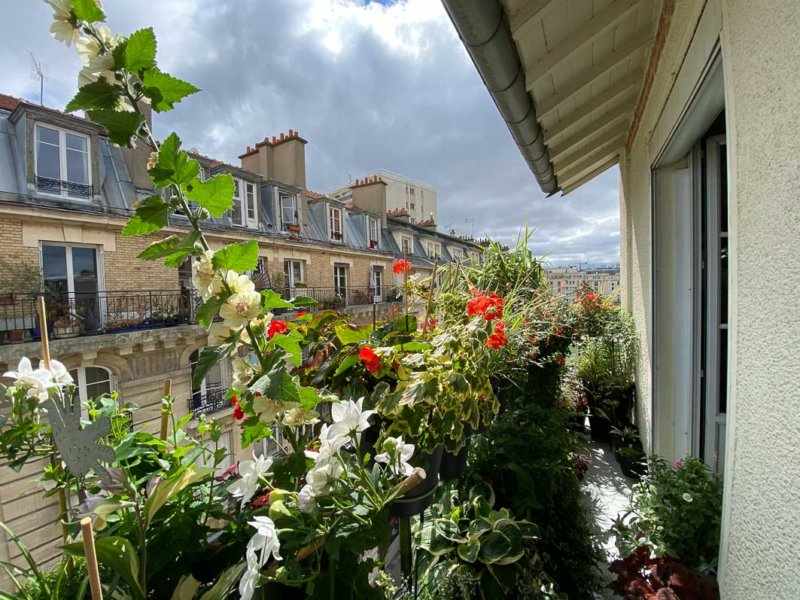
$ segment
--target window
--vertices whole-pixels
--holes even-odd
[[[234,188],[233,203],[231,211],[231,220],[233,225],[242,226],[250,228],[258,228],[257,215],[257,197],[255,184],[234,178]]]
[[[288,231],[292,225],[299,225],[299,217],[297,207],[297,201],[296,196],[292,195],[280,194],[280,209],[281,229],[284,231]]]
[[[378,219],[373,217],[367,216],[368,244],[370,248],[377,248],[379,245],[379,231],[380,231]]]
[[[303,283],[303,260],[286,259],[284,263],[285,287],[292,293],[295,287],[298,287],[297,283]]]
[[[462,249],[458,248],[451,248],[451,254],[453,259],[456,260],[462,260],[464,255]]]
[[[229,407],[230,403],[225,400],[226,389],[223,383],[222,364],[218,364],[211,368],[199,385],[192,385],[192,393],[190,407],[194,415],[207,414]],[[193,380],[200,352],[196,350],[191,353],[189,360]]]
[[[37,190],[44,193],[78,199],[89,200],[92,193],[89,154],[90,144],[88,136],[73,133],[52,127],[36,124],[36,149],[35,166]]]
[[[343,298],[347,298],[348,265],[340,264],[336,264],[334,267],[334,282],[335,294]]]
[[[405,256],[409,256],[413,254],[412,247],[412,238],[408,237],[402,237],[402,251]]]
[[[342,214],[341,208],[329,206],[328,214],[329,236],[330,240],[341,242],[343,241]]]
[[[110,372],[105,368],[93,366],[87,367],[79,367],[69,372],[72,377],[77,389],[81,404],[87,403],[90,400],[95,400],[112,392],[112,378]]]
[[[425,245],[426,249],[426,253],[429,258],[439,258],[441,254],[441,249],[439,243],[431,241],[426,241]]]
[[[45,286],[50,296],[54,319],[59,320],[66,325],[77,325],[87,332],[96,331],[102,327],[102,313],[114,313],[118,308],[110,301],[106,311],[101,310],[101,300],[99,292],[101,288],[101,270],[97,249],[91,247],[64,245],[41,244],[41,264]]]

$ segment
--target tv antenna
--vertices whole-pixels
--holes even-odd
[[[31,78],[39,81],[40,87],[40,105],[43,105],[43,93],[44,83],[47,78],[47,65],[39,62],[31,51],[29,51],[32,63]]]

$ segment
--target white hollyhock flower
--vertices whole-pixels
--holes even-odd
[[[233,331],[229,327],[222,323],[216,322],[218,323],[212,323],[209,329],[207,345],[210,346],[218,346],[227,342],[228,338],[232,335]]]
[[[414,445],[404,443],[403,436],[395,438],[390,437],[385,440],[380,448],[384,451],[375,457],[375,461],[380,463],[387,464],[392,472],[396,475],[408,476],[413,472],[413,468],[408,462],[413,456],[415,449]]]
[[[259,414],[261,420],[267,422],[273,421],[278,415],[295,408],[299,406],[299,403],[273,400],[264,396],[256,396],[252,405],[254,411]]]
[[[257,316],[260,311],[262,297],[258,292],[252,291],[233,293],[220,308],[220,315],[228,326],[234,328],[239,328],[248,324],[251,320]]]
[[[294,427],[317,424],[319,415],[320,414],[315,411],[298,407],[286,411],[284,419],[284,424]]]
[[[76,47],[80,58],[84,66],[92,68],[100,64],[105,65],[101,70],[109,70],[113,68],[114,62],[112,52],[119,42],[119,38],[114,36],[106,26],[102,25],[94,28],[96,36],[89,35],[83,36],[76,41]],[[92,62],[99,57],[106,57],[102,62]]]
[[[80,35],[80,30],[75,26],[76,24],[72,16],[72,8],[70,0],[44,0],[54,9],[53,17],[54,21],[50,29],[51,35],[58,41],[66,43],[68,46],[77,42]]]
[[[47,400],[50,388],[57,384],[53,380],[53,373],[42,366],[34,370],[30,361],[27,357],[23,357],[18,364],[17,371],[10,371],[5,373],[4,377],[15,379],[14,385],[19,388],[25,389],[29,398],[37,398],[41,401]]]
[[[217,292],[214,290],[217,279],[217,275],[213,265],[213,261],[214,251],[208,250],[203,253],[199,259],[193,262],[192,267],[193,271],[192,280],[194,287],[203,299],[206,300]]]
[[[328,437],[331,438],[342,436],[355,437],[356,441],[360,440],[360,433],[370,427],[368,420],[376,411],[362,409],[364,398],[362,397],[356,402],[350,400],[334,404],[331,406],[332,417],[334,422],[328,431]]]
[[[242,393],[247,390],[247,385],[252,379],[255,373],[255,371],[251,363],[246,358],[236,357],[231,363],[233,373],[232,378],[231,388],[238,393]]]
[[[249,292],[255,292],[255,283],[246,275],[241,275],[233,271],[228,271],[225,275],[225,282],[233,294]]]
[[[241,497],[241,505],[243,509],[245,504],[251,500],[255,493],[261,486],[260,478],[264,475],[268,474],[273,462],[272,459],[264,456],[258,457],[254,456],[254,460],[247,460],[239,462],[239,470],[240,478],[234,481],[234,483],[228,487],[228,492],[235,497]]]
[[[313,490],[310,484],[306,484],[298,493],[298,508],[302,513],[308,514],[312,512],[316,506],[316,503]]]

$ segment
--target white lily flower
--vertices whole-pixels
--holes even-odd
[[[73,383],[73,379],[66,367],[59,361],[52,358],[50,362],[51,364],[50,370],[52,377],[53,383],[59,386],[67,385]],[[40,360],[40,369],[45,369],[44,362]]]
[[[193,262],[192,267],[193,271],[192,280],[194,287],[203,299],[206,300],[214,294],[215,281],[218,279],[216,272],[213,266],[213,260],[214,252],[207,249],[199,259]]]
[[[306,479],[314,496],[322,496],[330,492],[331,487],[340,477],[344,469],[338,457],[334,455],[318,461],[316,465],[307,475]],[[324,456],[320,453],[320,457]]]
[[[255,371],[251,363],[245,358],[237,357],[231,363],[233,373],[232,378],[231,388],[238,393],[244,393],[247,389],[247,385],[252,379],[255,374]]]
[[[241,503],[242,509],[250,501],[261,485],[260,479],[263,475],[268,474],[272,465],[272,459],[264,456],[258,457],[254,456],[254,460],[247,460],[239,462],[239,473],[241,477],[237,480],[228,488],[228,492],[235,497],[241,497]]]
[[[408,462],[413,456],[415,449],[414,445],[404,443],[403,437],[401,436],[396,438],[390,437],[383,442],[381,448],[383,452],[375,456],[375,461],[383,464],[387,464],[392,473],[396,475],[407,476],[413,472],[413,468]]]
[[[59,384],[53,381],[53,373],[42,365],[37,369],[34,370],[30,361],[27,357],[23,357],[18,364],[17,371],[10,371],[5,373],[4,377],[15,379],[14,385],[19,388],[25,389],[29,398],[37,398],[41,401],[47,400],[51,388]],[[61,362],[57,364],[62,368]]]
[[[354,437],[358,442],[360,439],[360,433],[370,427],[368,420],[376,411],[362,409],[364,398],[362,397],[356,402],[350,400],[338,403],[332,405],[331,410],[334,423],[330,428],[328,432],[329,437],[347,436]]]
[[[222,306],[219,313],[223,320],[229,327],[238,328],[245,326],[260,313],[262,296],[258,292],[252,291],[243,291],[231,295]]]

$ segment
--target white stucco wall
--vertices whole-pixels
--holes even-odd
[[[622,280],[626,289],[625,305],[636,318],[641,344],[638,380],[638,414],[645,443],[652,443],[651,360],[652,302],[651,277],[651,169],[657,153],[690,94],[693,74],[721,35],[730,166],[731,361],[720,582],[723,599],[795,598],[800,587],[797,559],[800,542],[800,415],[800,300],[800,251],[800,108],[800,2],[796,0],[679,0],[637,137],[621,162]],[[687,54],[693,36],[701,51]]]

